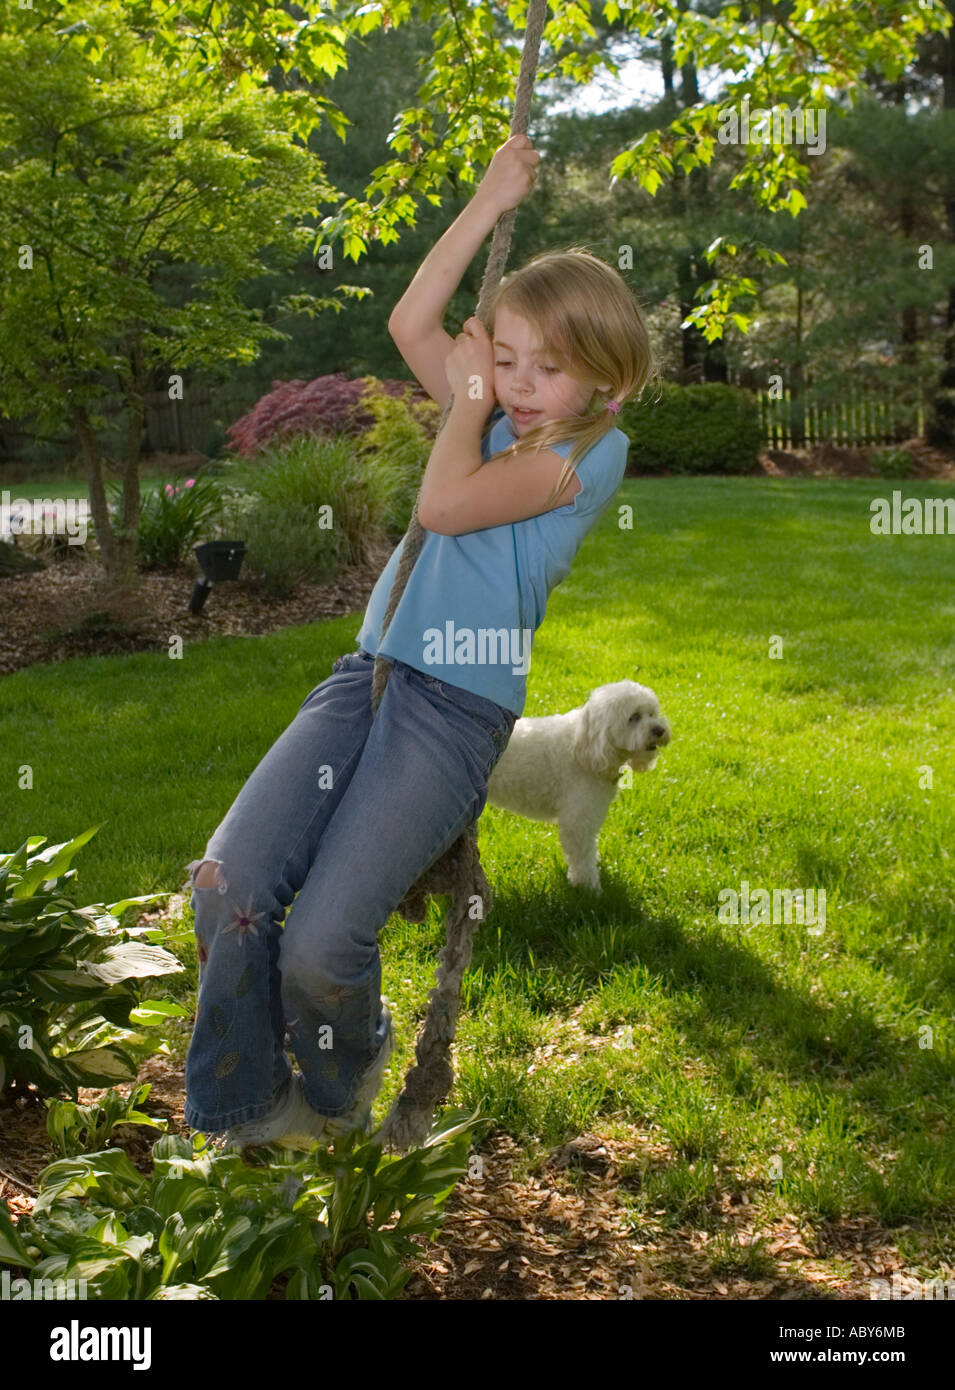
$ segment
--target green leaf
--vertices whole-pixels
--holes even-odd
[[[188,1300],[196,1301],[201,1300],[219,1301],[217,1294],[203,1285],[190,1283],[164,1284],[159,1286],[147,1296],[149,1300],[163,1300],[167,1301]]]
[[[136,1078],[137,1064],[129,1054],[116,1044],[109,1044],[102,1047],[68,1053],[62,1060],[80,1085],[91,1086],[107,1086],[116,1081],[124,1081]]]
[[[131,906],[148,905],[173,896],[172,890],[122,899],[110,904],[105,905],[107,913],[117,919]]]
[[[434,1204],[431,1197],[422,1197],[403,1210],[402,1214],[396,1224],[396,1229],[405,1229],[411,1227],[416,1227],[424,1216],[434,1216]]]
[[[427,1149],[445,1143],[472,1130],[478,1125],[488,1125],[490,1117],[481,1115],[480,1106],[472,1112],[462,1109],[448,1109],[436,1121],[423,1146]]]
[[[339,1261],[335,1268],[334,1279],[337,1295],[342,1297],[351,1283],[357,1291],[360,1299],[382,1301],[386,1296],[390,1272],[376,1252],[367,1248],[361,1248],[351,1252]]]
[[[123,1241],[128,1239],[129,1233],[122,1224],[115,1212],[111,1212],[89,1229],[87,1234],[90,1239],[114,1246],[118,1246]]]
[[[186,1225],[180,1213],[176,1210],[168,1218],[165,1224],[158,1243],[158,1250],[163,1259],[163,1265],[161,1279],[165,1283],[181,1261],[188,1258]]]
[[[125,1152],[119,1149],[106,1149],[82,1157],[57,1160],[42,1171],[38,1180],[39,1194],[34,1203],[34,1215],[49,1211],[58,1200],[68,1197],[80,1197],[92,1191],[124,1191],[131,1197],[142,1190],[148,1181],[132,1164]]]
[[[126,942],[109,947],[97,961],[84,961],[84,969],[97,979],[109,985],[131,978],[140,978],[182,972],[184,967],[175,956],[160,947],[139,942]]]
[[[87,973],[77,970],[51,969],[32,971],[29,977],[33,993],[43,999],[65,1003],[78,1002],[103,994],[103,985]]]
[[[153,1145],[152,1154],[154,1165],[157,1161],[168,1162],[183,1159],[193,1159],[195,1150],[193,1143],[183,1136],[173,1133],[162,1137]]]
[[[129,1263],[129,1256],[87,1235],[78,1239],[71,1249],[71,1256],[66,1277],[86,1280],[92,1284],[96,1284],[102,1297],[123,1297],[128,1287],[128,1275],[123,1267]],[[109,1277],[104,1281],[104,1275]]]
[[[30,896],[36,887],[47,881],[53,881],[66,871],[77,852],[95,835],[105,822],[101,822],[68,841],[53,846],[35,855],[18,883],[14,886],[12,894],[14,899],[20,899]]]
[[[131,1011],[129,1017],[131,1023],[138,1026],[151,1026],[159,1024],[167,1017],[190,1017],[190,1011],[186,1008],[173,1000],[159,1000],[147,999]]]
[[[30,1268],[34,1266],[36,1260],[28,1254],[26,1246],[13,1222],[6,1202],[0,1199],[0,1263],[12,1264]]]

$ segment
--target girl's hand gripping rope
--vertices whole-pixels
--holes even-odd
[[[530,138],[524,134],[518,134],[509,138],[495,153],[480,185],[478,191],[491,202],[500,214],[516,207],[533,189],[541,154],[534,150]]]
[[[482,321],[473,316],[465,322],[462,332],[455,338],[453,347],[448,353],[445,360],[446,375],[456,404],[467,402],[483,420],[490,412],[496,402],[494,392],[494,352],[490,337]]]

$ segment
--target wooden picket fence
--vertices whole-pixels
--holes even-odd
[[[924,430],[924,410],[921,401],[915,409],[901,405],[893,394],[852,386],[835,402],[821,403],[811,385],[806,388],[802,403],[803,425],[802,438],[796,443],[793,428],[793,400],[789,387],[784,387],[781,396],[771,395],[769,390],[756,391],[765,446],[773,448],[807,447],[827,443],[843,446],[893,443],[914,434],[922,438]]]

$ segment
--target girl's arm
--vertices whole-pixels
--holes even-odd
[[[432,398],[443,405],[450,393],[444,363],[454,341],[442,328],[445,309],[471,262],[503,212],[517,205],[531,188],[539,157],[527,136],[514,136],[498,149],[474,196],[424,259],[410,285],[389,316],[388,329],[405,361]]]
[[[441,329],[445,310],[469,265],[498,220],[501,211],[482,182],[469,202],[422,262],[408,288],[396,305],[388,321],[389,332],[395,337],[425,336],[436,328]]]

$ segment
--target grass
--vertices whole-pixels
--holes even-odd
[[[719,1196],[731,1186],[747,1190],[765,1224],[788,1210],[816,1222],[867,1213],[888,1226],[916,1222],[933,1229],[932,1260],[952,1259],[955,963],[955,875],[952,862],[955,723],[951,537],[871,535],[868,502],[886,483],[711,479],[627,480],[555,594],[535,644],[526,714],[569,709],[604,682],[633,677],[655,688],[674,733],[655,771],[620,791],[601,836],[603,897],[568,888],[555,829],[488,806],[481,821],[482,862],[495,891],[495,909],[477,935],[458,1033],[455,1104],[478,1104],[523,1145],[525,1170],[547,1149],[585,1130],[666,1145],[667,1162],[636,1165],[627,1182],[633,1217],[719,1229]],[[16,789],[22,764],[33,767],[33,789],[5,796],[2,849],[40,832],[56,843],[99,821],[105,824],[79,860],[78,902],[178,888],[251,771],[340,652],[352,650],[361,614],[268,635],[188,645],[181,661],[154,653],[33,667],[0,685],[3,786]],[[385,992],[397,1001],[398,1053],[378,1105],[389,1105],[409,1056],[443,934],[436,904],[423,927],[392,917],[381,933]],[[746,880],[756,887],[826,889],[826,928],[817,935],[794,923],[720,922],[719,893]],[[742,1249],[722,1233],[712,1251],[719,1268],[764,1266],[762,1246]],[[190,935],[179,951],[189,970],[168,991],[194,1002],[196,954]],[[906,495],[939,495],[940,485],[905,483]]]
[[[30,479],[17,483],[3,485],[10,494],[11,503],[17,498],[39,498],[56,499],[81,498],[89,500],[89,484],[84,476],[74,475],[62,476],[37,480]],[[181,477],[191,476],[185,468],[180,474],[144,474],[140,476],[140,491],[143,495],[166,483],[172,483]],[[119,481],[117,474],[107,474],[107,481]]]

